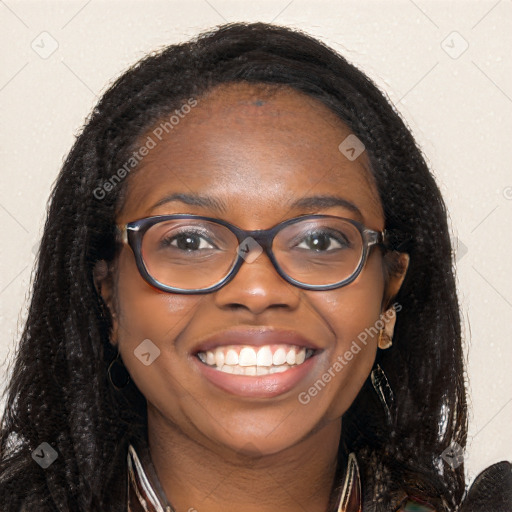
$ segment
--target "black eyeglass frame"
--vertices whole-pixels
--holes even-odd
[[[371,247],[377,245],[387,248],[386,241],[386,230],[380,232],[368,228],[361,223],[352,219],[329,215],[306,215],[288,219],[266,230],[244,230],[224,220],[210,217],[187,214],[173,214],[148,217],[117,226],[118,232],[121,237],[122,243],[130,246],[134,254],[137,267],[142,277],[147,283],[164,292],[183,294],[204,294],[213,292],[218,290],[234,278],[244,261],[244,257],[237,251],[238,257],[230,271],[221,281],[207,288],[195,289],[182,289],[163,284],[150,275],[143,260],[142,253],[142,242],[145,232],[155,224],[174,219],[188,219],[209,221],[227,227],[237,238],[239,247],[249,237],[253,238],[261,247],[272,263],[278,274],[287,282],[300,288],[308,290],[324,291],[338,288],[348,285],[358,277],[366,263]],[[342,281],[327,285],[312,285],[300,282],[287,275],[280,267],[272,250],[273,241],[279,231],[293,223],[301,222],[308,219],[320,219],[323,218],[334,218],[348,222],[357,228],[363,241],[362,253],[359,263],[352,275]]]

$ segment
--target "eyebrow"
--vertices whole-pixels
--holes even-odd
[[[339,206],[351,211],[361,218],[364,218],[359,208],[353,203],[339,196],[327,195],[322,195],[320,196],[313,196],[300,199],[291,204],[293,208],[316,209],[327,208]]]
[[[201,196],[193,194],[176,193],[169,195],[162,198],[150,208],[152,210],[170,202],[177,201],[194,206],[199,206],[213,209],[221,212],[225,212],[227,208],[225,203],[221,201],[208,196]]]
[[[363,216],[359,208],[353,203],[339,196],[327,195],[320,196],[312,196],[299,199],[292,203],[290,207],[295,209],[300,208],[311,210],[312,209],[319,209],[340,206],[358,215],[362,220]],[[202,196],[193,194],[175,193],[162,198],[150,208],[151,210],[170,202],[177,201],[190,205],[209,208],[221,212],[226,212],[227,208],[226,203],[222,201],[209,196]]]

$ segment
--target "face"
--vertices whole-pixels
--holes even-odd
[[[363,344],[360,335],[379,321],[384,298],[397,292],[403,276],[386,277],[381,249],[373,248],[359,277],[347,286],[329,291],[300,290],[280,277],[264,253],[250,263],[244,263],[232,281],[213,293],[189,295],[161,292],[147,283],[137,269],[132,249],[125,244],[113,266],[111,286],[101,288],[114,317],[113,343],[117,345],[128,372],[148,402],[148,422],[165,423],[203,445],[220,452],[252,446],[260,453],[270,454],[288,448],[339,419],[354,400],[371,370],[377,349],[377,336],[368,336]],[[306,214],[327,214],[355,220],[376,231],[384,230],[383,212],[365,153],[351,161],[337,148],[351,131],[323,105],[294,91],[283,90],[269,94],[256,88],[239,84],[219,87],[202,99],[147,156],[128,180],[124,205],[116,221],[122,224],[149,216],[175,214],[193,214],[219,218],[247,230],[267,229],[285,220]],[[237,354],[248,348],[264,359],[281,349],[292,359],[301,357],[294,344],[304,345],[315,351],[306,361],[281,372],[264,375],[234,375],[209,367],[198,358],[197,350],[209,348],[216,358],[227,358],[227,345]],[[333,203],[294,205],[297,201],[317,197],[336,196],[356,207]],[[149,348],[151,364],[143,364],[138,356],[142,340],[150,340]],[[211,199],[202,201],[161,200],[176,193]]]

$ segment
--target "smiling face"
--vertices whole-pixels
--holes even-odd
[[[350,361],[344,356],[360,334],[379,320],[384,298],[397,292],[403,276],[392,276],[386,285],[383,257],[380,248],[373,248],[359,277],[349,285],[329,291],[301,290],[281,278],[264,253],[250,263],[245,262],[231,281],[215,292],[202,295],[186,295],[162,292],[149,285],[138,272],[132,250],[125,244],[114,266],[112,286],[102,286],[102,293],[114,316],[114,339],[133,380],[147,399],[149,425],[165,425],[221,454],[230,449],[237,451],[250,445],[260,453],[274,453],[290,447],[340,418],[356,397],[372,367],[377,348],[377,337],[369,337]],[[351,132],[327,107],[302,94],[286,89],[269,94],[257,87],[238,84],[220,87],[207,94],[150,153],[127,182],[125,202],[116,222],[122,224],[149,216],[175,214],[195,214],[221,219],[247,230],[268,229],[284,220],[307,214],[326,214],[355,220],[376,231],[384,230],[384,212],[370,174],[366,153],[351,161],[337,148]],[[152,340],[142,347],[152,354],[155,345],[161,353],[149,364],[143,364],[136,354],[143,340]],[[322,389],[305,404],[298,398],[316,384]],[[213,366],[229,356],[232,369],[217,370]],[[183,200],[162,201],[179,193]]]

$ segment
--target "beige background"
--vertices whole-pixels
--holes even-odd
[[[382,0],[373,2],[284,0],[264,1],[193,0],[185,1],[25,1],[0,0],[2,64],[0,68],[1,141],[0,194],[0,225],[3,233],[0,248],[0,363],[0,389],[4,386],[19,329],[25,315],[34,256],[44,219],[46,202],[59,169],[83,121],[111,80],[150,50],[191,37],[202,30],[227,21],[267,21],[301,28],[329,44],[365,71],[387,93],[411,127],[435,173],[449,209],[454,241],[458,241],[458,282],[465,325],[471,405],[471,419],[466,464],[469,479],[492,462],[512,458],[510,431],[512,423],[512,271],[512,239],[510,230],[512,207],[511,139],[512,113],[512,4],[511,0],[471,1]]]

